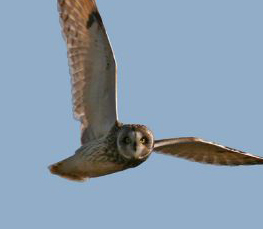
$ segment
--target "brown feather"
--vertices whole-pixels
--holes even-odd
[[[96,6],[95,0],[58,0],[58,7],[63,35],[67,45],[69,63],[72,81],[73,110],[75,118],[81,121],[82,137],[82,144],[86,143],[90,140],[105,136],[117,120],[116,101],[116,66],[114,56],[100,15]]]
[[[263,164],[263,158],[258,156],[247,153],[227,147],[211,142],[199,138],[187,137],[183,138],[165,139],[155,141],[154,151],[160,153],[167,154],[197,162],[210,164],[217,165],[226,165],[233,166],[242,165],[246,165]]]

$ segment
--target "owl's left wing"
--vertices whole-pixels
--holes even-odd
[[[198,138],[190,137],[180,138],[168,139],[156,140],[155,142],[153,151],[178,157],[197,162],[210,164],[217,165],[226,165],[230,166],[247,165],[263,164],[263,158],[247,153],[224,146]]]

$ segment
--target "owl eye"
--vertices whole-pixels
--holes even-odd
[[[147,138],[146,137],[142,137],[140,140],[140,141],[142,144],[146,144],[147,142]]]
[[[125,144],[129,144],[131,141],[132,140],[128,137],[125,137],[123,140],[123,141]]]

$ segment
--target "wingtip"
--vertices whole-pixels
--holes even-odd
[[[61,167],[62,162],[59,162],[48,166],[48,168],[50,172],[51,173],[67,179],[72,181],[79,182],[84,182],[88,180],[90,178],[88,177],[84,177],[76,174],[70,173],[65,172]]]
[[[59,168],[58,163],[54,164],[48,166],[49,171],[53,174],[58,174],[58,166]]]

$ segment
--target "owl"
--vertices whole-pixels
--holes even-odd
[[[58,6],[63,35],[66,43],[72,83],[73,109],[75,118],[81,122],[81,146],[76,151],[74,155],[48,167],[52,173],[74,181],[84,181],[90,178],[102,176],[138,166],[149,158],[152,152],[160,153],[186,159],[197,162],[218,165],[226,165],[230,166],[245,165],[263,164],[263,158],[243,152],[195,137],[174,138],[168,139],[155,140],[152,132],[145,125],[131,124],[123,124],[118,120],[116,102],[117,95],[116,86],[116,65],[114,55],[101,17],[97,8],[95,0],[58,0]]]

